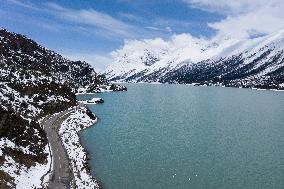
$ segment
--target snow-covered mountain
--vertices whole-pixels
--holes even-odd
[[[250,87],[263,88],[284,89],[284,30],[262,37],[252,39],[240,40],[222,37],[216,37],[212,40],[198,39],[192,37],[185,34],[172,37],[168,42],[161,39],[138,41],[131,41],[126,43],[123,48],[113,52],[114,63],[109,66],[106,71],[107,78],[113,81],[136,82],[182,83],[202,85],[219,85],[241,87]]]
[[[98,92],[102,84],[105,88],[109,84],[103,75],[98,75],[90,65],[85,62],[77,61],[71,61],[54,52],[39,45],[34,41],[25,36],[0,29],[0,188],[47,188],[43,186],[49,178],[48,172],[51,164],[50,153],[46,134],[40,124],[40,120],[47,115],[63,110],[76,105],[76,100],[75,93],[80,88],[84,87],[87,92],[90,90]],[[115,86],[108,87],[116,90]]]

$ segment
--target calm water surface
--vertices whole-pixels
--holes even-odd
[[[267,188],[271,189],[284,188],[284,93],[280,92],[214,87],[198,87],[178,85],[127,84],[128,92],[96,94],[105,100],[104,104],[90,106],[91,110],[99,117],[99,122],[93,127],[82,132],[81,137],[83,144],[90,153],[91,158],[90,162],[93,174],[102,182],[105,189],[203,189],[207,188],[220,189],[256,189]],[[89,98],[93,95],[85,95],[77,98]]]

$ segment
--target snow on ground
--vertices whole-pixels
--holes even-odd
[[[12,157],[6,155],[5,157],[5,161],[0,167],[0,169],[14,178],[14,182],[15,186],[13,186],[13,183],[6,183],[10,186],[14,188],[25,189],[30,189],[47,187],[49,177],[49,173],[51,162],[51,157],[49,151],[48,144],[45,148],[45,153],[49,153],[46,164],[42,164],[36,163],[36,165],[29,168],[23,165],[16,162],[15,161]],[[7,145],[8,146],[15,146],[15,144],[7,139],[7,140],[2,138],[0,142],[0,146],[2,147]],[[0,152],[1,156],[2,154],[2,149]]]
[[[91,104],[102,103],[103,102],[102,98],[93,98],[89,100],[80,100],[77,102],[84,104]]]
[[[92,120],[86,113],[87,109],[84,107],[82,107],[71,114],[62,124],[59,130],[59,134],[61,138],[62,142],[64,146],[67,151],[70,163],[71,164],[74,176],[74,180],[77,188],[99,188],[98,184],[94,177],[90,173],[87,168],[87,156],[86,152],[82,146],[81,146],[79,137],[78,132],[93,125],[98,119]]]
[[[115,90],[112,90],[110,85],[99,85],[101,86],[97,86],[96,89],[95,89],[91,92],[87,92],[89,91],[89,87],[91,86],[87,86],[79,88],[77,93],[74,95],[87,94],[91,94],[105,92],[112,92]]]
[[[8,139],[6,138],[1,138],[0,141],[0,145],[3,149],[4,147],[13,148],[15,150],[19,150],[26,154],[37,155],[29,151],[29,146],[28,146],[24,148],[25,147],[15,145],[15,143],[14,143]],[[2,150],[0,147],[0,155],[2,155]]]
[[[22,114],[20,115],[26,115],[26,117],[31,118],[29,117],[34,117],[40,113],[41,111],[41,110],[33,105],[33,99],[28,97],[29,96],[22,96],[19,92],[8,86],[8,85],[1,82],[0,83],[0,87],[1,85],[0,92],[0,100],[3,104],[6,103],[12,108],[15,112],[18,112]],[[24,109],[21,107],[23,103],[27,104],[27,108]]]

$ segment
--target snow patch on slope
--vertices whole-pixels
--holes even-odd
[[[15,184],[14,188],[20,188],[31,189],[38,188],[47,187],[48,183],[50,166],[51,162],[51,157],[50,157],[48,145],[45,148],[44,152],[48,154],[49,154],[47,160],[46,164],[42,164],[36,163],[36,165],[29,168],[25,166],[22,164],[17,163],[13,158],[9,156],[5,156],[5,160],[4,162],[0,167],[0,169],[14,178],[14,182],[12,183],[6,183],[12,187],[14,183]],[[7,139],[2,138],[0,141],[0,146],[2,147],[6,146],[10,147],[14,147],[16,145],[15,144]],[[22,150],[27,153],[29,153],[26,149]],[[2,154],[2,150],[0,150],[1,156]]]

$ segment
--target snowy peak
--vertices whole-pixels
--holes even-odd
[[[152,40],[146,40],[140,41],[136,40],[132,41],[126,41],[124,46],[120,49],[113,52],[112,54],[114,62],[112,65],[107,68],[106,72],[109,78],[122,78],[133,75],[141,71],[146,70],[153,72],[160,69],[168,67],[172,68],[187,60],[195,63],[205,58],[208,58],[213,56],[218,52],[222,50],[219,44],[215,41],[207,41],[203,39],[196,39],[191,36],[186,34],[180,35],[175,35],[168,41],[159,38]]]
[[[276,88],[279,89],[283,87],[283,66],[284,30],[273,34],[253,39],[240,40],[229,38],[222,36],[218,36],[210,40],[200,38],[198,39],[186,34],[178,35],[173,36],[169,41],[159,39],[127,42],[124,47],[118,50],[113,53],[114,63],[107,68],[106,74],[109,79],[117,81],[138,82],[187,83],[200,83],[244,87]]]
[[[141,60],[146,66],[150,66],[154,64],[156,64],[154,63],[160,60],[158,56],[152,53],[148,50],[146,50],[148,49],[144,50],[144,53],[142,57],[141,56]]]

